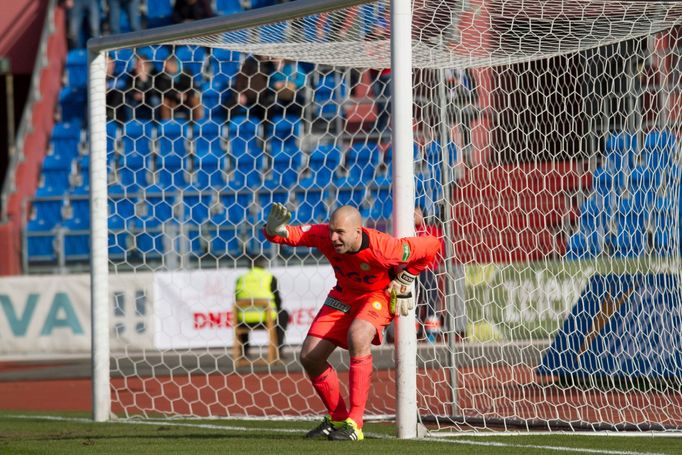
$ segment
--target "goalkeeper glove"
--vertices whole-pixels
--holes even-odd
[[[390,284],[388,290],[391,296],[391,305],[392,313],[395,314],[398,312],[403,316],[407,316],[411,310],[415,309],[415,302],[411,291],[411,287],[416,276],[402,270]]]
[[[291,214],[287,208],[281,203],[274,203],[268,216],[265,229],[269,236],[275,236],[288,237],[288,232],[286,227],[291,218]]]

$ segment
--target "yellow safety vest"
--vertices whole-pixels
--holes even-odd
[[[271,290],[273,275],[262,268],[254,267],[248,272],[237,279],[235,293],[236,300],[247,299],[269,299],[272,310],[272,316],[276,322],[277,318],[276,307],[272,290]],[[238,313],[238,321],[251,324],[258,323],[262,323],[266,321],[266,316],[265,312],[262,308],[252,307],[243,310]]]

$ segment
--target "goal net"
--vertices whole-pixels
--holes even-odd
[[[679,287],[680,254],[679,143],[682,72],[681,4],[673,2],[604,1],[414,0],[411,36],[398,37],[413,52],[413,149],[416,232],[430,232],[443,239],[443,257],[419,278],[417,310],[417,409],[419,420],[432,430],[679,430],[682,425],[682,305]],[[325,223],[333,209],[346,204],[359,208],[367,226],[392,233],[395,156],[392,149],[391,30],[390,2],[378,1],[237,30],[163,42],[153,37],[136,47],[107,50],[106,103],[111,409],[116,417],[309,417],[325,411],[298,362],[298,351],[312,319],[335,281],[333,270],[317,252],[267,243],[261,230],[272,203],[281,202],[293,212],[293,224]],[[270,329],[248,331],[248,357],[242,355],[234,282],[259,257],[264,257],[280,288],[281,308]],[[396,415],[393,332],[389,326],[382,346],[374,348],[374,372],[367,412],[369,419]],[[349,362],[347,352],[336,352],[330,360],[345,383]],[[79,172],[87,180],[88,156],[81,157]]]

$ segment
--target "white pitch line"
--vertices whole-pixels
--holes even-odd
[[[534,445],[512,444],[500,442],[441,439],[415,439],[411,441],[422,442],[430,442],[488,447],[501,447],[525,449],[548,450],[562,452],[589,453],[605,455],[663,455],[659,452],[627,452],[598,449],[562,447],[541,445]],[[112,420],[107,423],[134,425],[164,426],[233,431],[253,431],[255,428],[209,424],[199,424],[149,420],[145,421],[123,420]],[[35,419],[51,421],[57,421],[96,424],[91,419],[71,417],[53,416],[10,415],[0,417],[20,419]],[[300,433],[302,429],[262,428],[257,431],[279,433]],[[395,439],[395,437],[383,434],[365,433],[369,437],[377,439]]]

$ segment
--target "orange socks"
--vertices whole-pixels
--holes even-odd
[[[350,365],[349,378],[350,411],[348,417],[354,420],[359,429],[363,427],[363,417],[370,387],[371,377],[373,367],[372,360],[372,354],[362,357],[351,357]]]
[[[337,372],[328,364],[328,368],[316,378],[310,378],[313,386],[322,400],[328,411],[333,421],[344,421],[348,415],[346,405],[340,394],[340,390]]]

